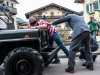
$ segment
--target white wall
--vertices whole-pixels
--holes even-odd
[[[86,8],[86,4],[89,4],[94,2],[96,0],[85,0],[85,4],[84,2],[83,5],[84,17],[85,22],[87,23],[90,19],[89,19],[91,15],[89,15],[89,13],[87,13]],[[100,22],[99,12],[97,11],[93,11],[95,12],[95,14],[91,14],[95,16],[93,17],[98,21]]]

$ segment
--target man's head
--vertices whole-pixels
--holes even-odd
[[[64,16],[67,16],[69,14],[76,14],[73,12],[68,12],[64,14],[66,15]]]
[[[68,12],[64,14],[66,15],[64,16],[68,16],[67,15],[72,13]]]
[[[37,20],[33,17],[30,17],[29,20],[30,25],[33,25],[31,26],[35,25],[36,21]]]
[[[93,20],[94,18],[94,16],[90,16],[90,19]]]

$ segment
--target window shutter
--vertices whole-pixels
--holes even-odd
[[[89,4],[86,4],[86,12],[89,13]]]
[[[95,1],[94,4],[95,11],[99,10],[98,9],[98,1]]]

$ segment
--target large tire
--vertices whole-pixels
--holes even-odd
[[[35,50],[31,48],[18,48],[14,50],[9,53],[6,57],[4,61],[3,70],[4,75],[42,75],[43,74],[44,66],[43,59],[41,55]]]

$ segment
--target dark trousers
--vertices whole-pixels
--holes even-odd
[[[80,57],[84,58],[85,59],[86,59],[85,54],[85,46],[83,45],[84,46],[80,46],[79,50],[80,54]],[[91,47],[91,52],[94,52],[98,50],[98,45],[96,44],[91,44],[90,47],[91,45],[90,49]],[[93,54],[92,53],[92,55],[93,55]]]
[[[86,61],[86,65],[93,65],[92,54],[91,55],[90,42],[90,34],[87,30],[87,32],[84,32],[79,35],[74,39],[71,41],[71,43],[69,51],[69,57],[68,66],[72,68],[74,68],[75,62],[75,56],[78,51],[81,44],[83,42],[85,46],[85,51]]]

